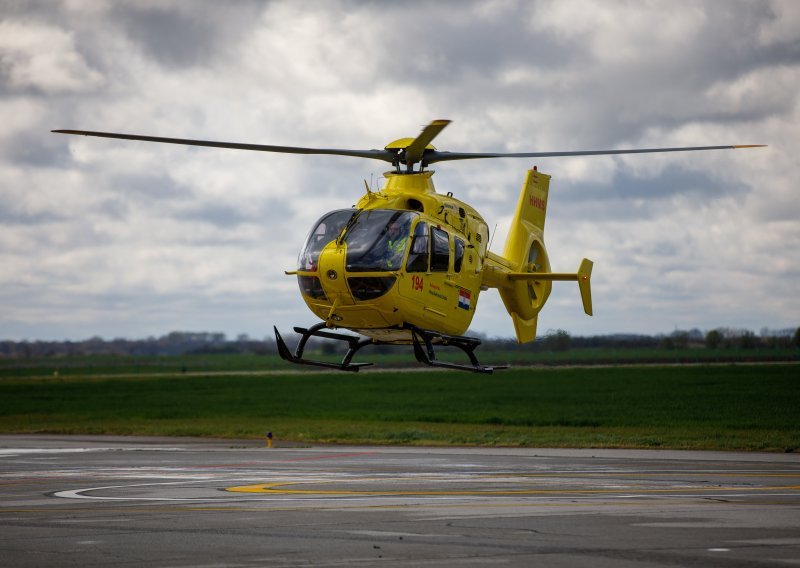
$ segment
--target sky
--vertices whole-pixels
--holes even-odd
[[[270,336],[273,324],[284,330],[318,321],[302,302],[295,278],[283,273],[295,268],[298,251],[314,221],[328,210],[352,206],[364,192],[364,180],[379,188],[387,163],[346,157],[285,155],[54,135],[52,129],[79,129],[261,144],[364,149],[381,148],[394,139],[414,136],[433,119],[453,120],[433,143],[439,150],[517,152],[768,143],[768,148],[673,154],[570,158],[481,160],[435,164],[435,186],[476,207],[494,233],[492,250],[500,253],[525,172],[534,165],[552,176],[545,239],[553,271],[575,271],[583,256],[593,260],[594,317],[584,315],[575,283],[557,283],[539,319],[539,333],[560,329],[582,336],[617,333],[667,334],[677,329],[777,329],[800,326],[800,197],[796,183],[800,162],[800,1],[642,1],[325,1],[3,0],[0,11],[0,339],[52,340],[159,336],[175,330]],[[481,293],[471,331],[494,337],[513,337],[513,327],[495,289]]]

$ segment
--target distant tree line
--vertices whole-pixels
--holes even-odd
[[[658,335],[618,334],[585,337],[573,336],[563,330],[551,330],[539,336],[534,343],[520,345],[512,338],[490,338],[476,334],[482,339],[482,351],[512,351],[555,352],[591,348],[630,349],[655,348],[672,350],[704,348],[709,349],[773,349],[800,348],[800,327],[775,330],[763,328],[758,336],[748,329],[718,328],[705,332],[695,329]],[[277,352],[274,338],[254,339],[243,333],[232,339],[220,332],[187,332],[175,331],[163,336],[140,339],[104,339],[96,337],[80,341],[0,341],[0,358],[62,357],[88,355],[167,356],[171,355],[228,353],[273,354]],[[342,343],[316,339],[309,342],[309,349],[332,353],[342,351]],[[375,346],[376,351],[391,352],[392,346]],[[289,335],[284,338],[291,347],[295,344],[296,338]]]
[[[274,339],[255,340],[244,334],[229,340],[224,333],[214,332],[185,332],[175,331],[160,337],[150,337],[142,339],[115,339],[107,340],[97,337],[79,341],[0,341],[0,357],[19,358],[58,356],[101,355],[161,356],[181,355],[196,353],[250,353],[263,354],[276,352]]]

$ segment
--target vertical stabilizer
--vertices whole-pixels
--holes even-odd
[[[547,206],[550,176],[542,173],[535,168],[528,171],[524,182],[504,250],[503,257],[513,262],[518,259],[523,263],[529,251],[531,237],[534,233],[541,241],[543,235]],[[521,269],[522,265],[516,268]]]
[[[543,241],[550,177],[534,168],[527,172],[502,256],[508,263],[513,272],[550,272],[550,267]],[[552,284],[546,280],[522,280],[511,282],[507,286],[501,287],[499,291],[507,310],[512,318],[518,342],[523,343],[531,341],[536,338],[537,315],[550,293]]]

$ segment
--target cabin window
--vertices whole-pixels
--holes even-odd
[[[411,248],[406,266],[407,272],[427,272],[428,268],[429,250],[429,238],[428,225],[424,222],[420,221],[416,225],[412,239]]]
[[[411,224],[418,214],[414,212],[376,209],[362,212],[350,225],[343,238],[347,246],[346,267],[348,271],[357,272],[393,271],[401,269],[408,246]]]
[[[298,275],[298,283],[302,293],[313,299],[320,300],[325,300],[326,296],[318,277],[314,276],[304,276]]]
[[[449,265],[449,238],[448,233],[438,228],[431,227],[432,245],[430,268],[432,272],[447,272]]]
[[[459,273],[461,272],[463,261],[465,249],[465,244],[463,240],[458,237],[454,237],[454,272]]]
[[[354,209],[347,209],[330,212],[324,215],[319,219],[310,233],[302,250],[298,259],[298,270],[309,271],[316,271],[320,252],[326,245],[337,238],[345,226],[355,213]]]
[[[367,301],[375,299],[387,293],[392,287],[396,280],[396,276],[386,276],[382,277],[351,277],[347,279],[348,285],[354,298],[358,300]]]

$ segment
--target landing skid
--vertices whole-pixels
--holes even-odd
[[[463,336],[452,336],[429,330],[420,329],[413,326],[406,326],[411,330],[415,357],[419,362],[430,366],[470,371],[485,374],[492,374],[494,370],[507,369],[508,365],[496,366],[487,366],[480,364],[473,351],[481,344],[481,339]],[[434,347],[434,342],[441,345],[458,347],[469,357],[471,365],[465,365],[438,360]]]
[[[291,352],[275,326],[274,328],[279,355],[285,360],[291,363],[354,372],[358,372],[361,367],[373,365],[370,363],[353,363],[352,358],[359,350],[368,345],[378,344],[385,345],[401,345],[405,343],[387,342],[327,331],[325,323],[321,322],[307,329],[295,326],[294,331],[301,335],[294,353]],[[480,339],[461,336],[452,336],[408,325],[404,328],[411,332],[411,342],[417,361],[430,366],[490,374],[496,369],[504,369],[508,366],[487,366],[480,364],[473,351],[481,344]],[[312,336],[346,342],[350,347],[340,363],[320,361],[304,358],[303,355],[307,342]],[[433,344],[458,347],[469,357],[471,364],[467,365],[442,361],[437,358]]]

